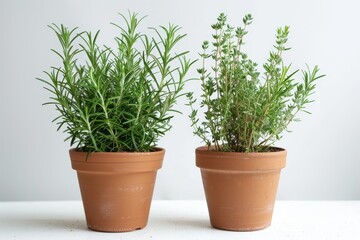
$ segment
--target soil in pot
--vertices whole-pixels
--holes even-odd
[[[80,152],[70,149],[70,155],[72,166],[77,172],[86,218],[87,225],[91,230],[110,232],[120,232],[131,231],[144,228],[147,224],[157,170],[161,168],[165,150],[158,148],[155,152],[139,153],[127,153],[123,152],[111,153],[92,153]]]
[[[285,167],[286,159],[286,150],[278,148],[274,148],[272,152],[252,153],[221,152],[210,150],[206,147],[201,147],[196,149],[196,164],[201,170],[203,182],[211,223],[213,227],[221,229],[237,231],[251,231],[263,229],[270,226],[271,222],[280,174],[281,169]]]

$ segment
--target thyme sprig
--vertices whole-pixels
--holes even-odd
[[[203,42],[200,56],[202,60],[202,66],[197,70],[200,75],[202,93],[200,107],[204,112],[204,122],[198,116],[199,111],[195,106],[196,100],[191,91],[187,95],[192,112],[190,116],[195,135],[199,136],[208,146],[214,145],[215,150],[222,151],[247,152],[259,152],[270,151],[274,143],[282,137],[282,133],[287,130],[290,123],[296,120],[295,115],[301,111],[306,112],[305,107],[311,102],[310,97],[314,92],[316,85],[316,81],[325,75],[319,75],[319,69],[317,65],[312,69],[301,70],[302,74],[302,83],[296,82],[295,77],[299,70],[291,71],[291,65],[284,65],[282,54],[290,49],[286,45],[288,39],[289,27],[278,28],[276,34],[276,41],[273,49],[270,53],[267,62],[263,64],[264,74],[260,73],[257,68],[258,64],[252,61],[242,49],[244,36],[248,33],[247,28],[253,22],[253,17],[248,13],[243,19],[243,27],[232,28],[227,22],[227,16],[222,12],[211,28],[216,32],[212,36],[212,50],[208,51],[210,44],[207,40]],[[206,69],[206,64],[211,59],[213,63],[211,69]]]

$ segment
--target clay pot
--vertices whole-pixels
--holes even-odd
[[[202,177],[210,218],[211,223],[213,227],[221,229],[237,231],[250,231],[263,229],[270,226],[271,222],[278,184],[281,169],[285,167],[286,159],[286,150],[274,147],[272,152],[250,153],[228,152],[222,152],[210,150],[206,147],[200,147],[196,149],[196,164],[201,170]]]
[[[144,228],[147,224],[157,170],[161,168],[165,150],[157,147],[154,152],[136,153],[119,152],[113,153],[103,153],[105,152],[93,153],[79,152],[74,149],[69,150],[72,166],[77,172],[86,218],[88,228],[98,231],[113,232],[119,232],[130,231]]]

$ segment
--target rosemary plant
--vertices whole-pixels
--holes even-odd
[[[180,29],[177,25],[162,26],[158,29],[151,28],[155,37],[150,37],[137,31],[137,27],[143,18],[139,19],[136,14],[129,13],[128,18],[121,14],[125,22],[125,27],[114,24],[119,30],[119,36],[115,38],[117,49],[112,49],[106,46],[100,47],[97,41],[99,33],[83,32],[77,33],[77,28],[71,29],[53,24],[49,27],[54,31],[62,47],[61,51],[52,50],[62,60],[63,66],[51,67],[51,71],[45,71],[47,79],[38,79],[45,84],[44,88],[51,93],[51,101],[44,104],[54,105],[59,114],[54,120],[58,125],[58,130],[63,128],[68,137],[64,140],[70,140],[70,145],[75,145],[78,151],[99,152],[140,151],[138,152],[152,151],[158,139],[171,129],[170,120],[177,111],[174,106],[178,98],[183,95],[182,91],[186,80],[185,76],[193,62],[186,58],[187,51],[175,54],[172,48],[186,36],[178,33]],[[78,56],[85,56],[86,60],[83,64],[79,63]]]
[[[253,19],[250,13],[243,18],[243,27],[234,28],[227,24],[227,16],[222,12],[212,28],[215,32],[212,43],[213,49],[209,51],[209,41],[204,41],[202,45],[203,52],[199,54],[202,59],[202,67],[198,69],[200,77],[202,91],[200,107],[204,113],[204,121],[200,121],[198,117],[198,110],[194,106],[196,99],[190,91],[187,95],[192,112],[190,116],[195,135],[199,136],[210,148],[211,144],[215,150],[222,151],[245,152],[261,152],[272,151],[274,142],[282,137],[283,131],[288,130],[289,123],[296,120],[295,115],[301,111],[307,112],[304,107],[311,102],[309,97],[313,93],[318,79],[325,75],[319,75],[319,69],[316,65],[313,69],[302,70],[302,83],[295,82],[294,78],[299,70],[291,71],[290,66],[284,64],[282,54],[291,48],[286,47],[289,31],[289,26],[277,29],[276,36],[276,43],[268,58],[267,62],[263,65],[264,71],[262,75],[257,69],[257,64],[250,59],[247,54],[243,52],[241,48],[244,43],[243,39],[247,33],[247,28],[251,23]],[[212,69],[206,69],[208,59],[212,59]]]

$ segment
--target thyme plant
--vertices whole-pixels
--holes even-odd
[[[70,145],[75,145],[78,151],[101,152],[140,151],[138,152],[152,151],[158,139],[171,129],[170,120],[177,111],[174,106],[178,98],[183,95],[182,91],[186,80],[185,76],[193,62],[186,58],[188,52],[174,53],[173,48],[185,35],[179,34],[180,27],[171,24],[167,27],[151,28],[155,37],[150,37],[137,31],[137,27],[143,18],[139,19],[137,14],[129,13],[129,17],[120,14],[125,22],[125,27],[114,24],[119,30],[119,34],[115,39],[117,48],[113,49],[98,44],[99,30],[94,34],[90,32],[83,32],[77,33],[77,28],[71,29],[53,24],[49,27],[54,31],[61,45],[61,51],[52,50],[62,60],[62,66],[51,67],[51,71],[45,71],[47,79],[38,79],[45,84],[45,89],[51,93],[51,101],[44,104],[54,105],[59,114],[54,120],[58,125],[58,130],[63,128],[68,137],[64,140],[70,140]],[[80,64],[78,59],[81,55],[86,57],[84,64]]]
[[[227,16],[222,12],[212,27],[214,31],[211,51],[209,41],[204,41],[202,45],[203,52],[199,54],[202,60],[202,67],[197,70],[200,75],[202,93],[200,106],[204,113],[204,121],[199,121],[198,112],[194,105],[196,100],[191,92],[187,94],[192,111],[190,116],[195,135],[199,136],[210,148],[211,144],[215,150],[222,151],[245,152],[259,152],[274,151],[272,147],[275,141],[280,139],[284,130],[288,130],[289,123],[296,120],[295,116],[299,111],[307,112],[304,107],[313,101],[308,97],[314,92],[317,80],[325,75],[319,75],[319,69],[316,65],[313,69],[301,70],[303,82],[299,83],[294,79],[299,70],[291,71],[291,65],[285,65],[282,56],[284,52],[291,49],[285,46],[288,39],[289,26],[277,29],[274,50],[270,51],[269,59],[263,65],[264,73],[260,74],[257,68],[257,63],[253,62],[242,49],[244,36],[248,33],[247,28],[254,18],[248,13],[243,19],[243,27],[234,28],[227,24]],[[211,70],[206,68],[208,59],[212,60]]]

